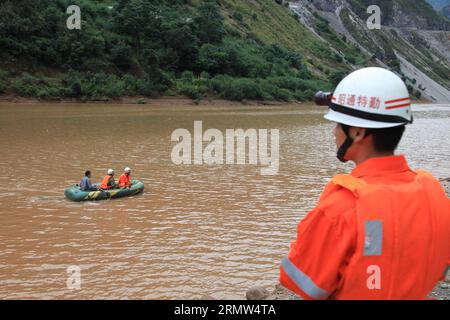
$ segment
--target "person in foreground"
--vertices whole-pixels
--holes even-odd
[[[343,162],[352,161],[357,167],[349,174],[340,174],[334,177],[324,189],[316,206],[298,225],[296,241],[292,243],[287,257],[282,260],[280,271],[280,284],[306,299],[425,299],[436,284],[447,272],[450,260],[450,201],[439,182],[427,172],[412,170],[403,155],[393,155],[405,129],[405,125],[413,123],[410,97],[406,86],[398,76],[387,70],[379,68],[364,68],[352,73],[342,80],[333,94],[327,95],[330,109],[325,118],[336,123],[334,133],[338,159]]]
[[[132,186],[132,184],[130,180],[131,169],[128,167],[127,166],[124,170],[124,173],[119,177],[118,184],[120,188],[128,188]]]
[[[103,179],[101,184],[100,187],[101,190],[107,190],[119,188],[115,181],[114,178],[114,170],[112,169],[108,169],[107,174]]]
[[[91,172],[92,171],[88,170],[85,172],[85,176],[82,179],[80,183],[80,189],[83,191],[97,191],[97,188],[92,185],[91,180]]]

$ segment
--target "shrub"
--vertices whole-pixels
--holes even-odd
[[[109,97],[118,97],[124,94],[124,89],[123,82],[118,79],[115,75],[110,75],[103,73],[91,74],[87,79],[86,79],[82,88],[84,95],[90,97],[96,98]]]
[[[196,100],[201,98],[201,96],[198,89],[195,87],[191,85],[186,85],[188,86],[184,86],[180,89],[180,93],[194,100]]]
[[[421,92],[417,90],[417,91],[414,92],[414,96],[416,99],[420,99],[422,95],[422,93]]]
[[[289,101],[293,100],[293,96],[291,92],[289,90],[281,88],[281,89],[276,90],[275,95],[274,93],[274,98],[278,100]]]
[[[343,71],[335,71],[331,73],[330,78],[330,79],[334,86],[338,85],[341,80],[346,76],[346,73]]]
[[[6,81],[5,81],[1,79],[0,80],[0,93],[4,93],[7,87],[7,85]]]
[[[355,63],[356,65],[356,58],[353,56],[347,56],[346,58],[348,62],[354,65]]]
[[[132,48],[126,45],[120,44],[116,46],[114,46],[111,50],[111,56],[112,60],[115,64],[117,66],[122,69],[126,70],[131,68],[132,64]]]
[[[8,83],[7,79],[8,77],[8,73],[6,71],[0,70],[0,93],[4,93],[7,87],[8,87]]]
[[[273,84],[280,88],[282,88],[294,91],[300,87],[302,86],[302,81],[301,79],[285,76],[286,77],[282,77],[270,78]]]
[[[307,91],[300,91],[298,90],[294,92],[293,97],[298,100],[301,101],[310,101],[313,99],[315,92],[312,90],[310,89],[305,90]]]
[[[238,11],[234,11],[233,14],[233,18],[240,22],[243,21],[243,17],[242,13]]]
[[[159,95],[160,93],[159,88],[159,84],[155,83],[153,79],[147,76],[147,77],[140,79],[139,78],[136,82],[136,86],[137,90],[136,91],[138,95],[142,95],[146,96],[155,97]]]
[[[238,79],[234,79],[229,86],[225,88],[223,94],[226,99],[241,101],[244,99],[262,99],[263,95],[258,83],[254,80],[245,78],[240,78]]]
[[[47,78],[43,77],[38,78],[31,75],[27,73],[23,73],[20,77],[17,78],[12,81],[12,89],[20,95],[41,98],[51,98],[64,96],[65,90],[58,81],[51,80]]]
[[[192,71],[184,71],[181,75],[181,80],[184,82],[188,83],[192,83],[194,79],[194,75]]]
[[[210,81],[210,88],[217,93],[221,93],[225,91],[226,89],[230,84],[232,80],[232,78],[228,76],[223,75],[219,75],[215,77]]]
[[[332,57],[332,59],[331,60],[338,63],[343,63],[344,61],[342,56],[337,53],[335,53]]]
[[[202,71],[200,75],[200,78],[203,79],[207,79],[207,80],[211,79],[211,75],[207,72],[206,71]]]

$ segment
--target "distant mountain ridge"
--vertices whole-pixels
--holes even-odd
[[[436,11],[437,11],[446,17],[450,19],[450,0],[427,0],[427,2],[431,4]]]
[[[450,5],[447,6],[441,9],[441,13],[445,16],[450,19]]]
[[[435,10],[439,11],[446,7],[450,5],[450,0],[427,0],[428,3],[432,5]]]

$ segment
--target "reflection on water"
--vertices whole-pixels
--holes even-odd
[[[0,163],[3,173],[0,177],[0,298],[196,298],[211,293],[217,298],[242,298],[247,288],[254,285],[270,286],[277,280],[279,259],[286,253],[295,234],[296,224],[314,205],[326,181],[336,173],[350,170],[353,166],[339,164],[335,157],[331,124],[322,119],[323,110],[311,106],[257,107],[198,107],[175,106],[168,108],[128,105],[102,105],[69,104],[65,105],[0,105],[0,144],[3,150]],[[192,132],[194,120],[202,120],[204,128],[280,129],[280,166],[278,176],[261,176],[259,166],[177,166],[171,163],[170,154],[173,144],[169,137],[176,128],[186,128]],[[450,107],[418,106],[416,112],[416,123],[408,129],[399,151],[407,154],[413,166],[429,170],[439,177],[450,176],[450,137]],[[119,171],[126,166],[131,166],[135,177],[146,184],[146,193],[136,197],[101,202],[71,203],[63,197],[64,188],[79,181],[85,169],[92,169],[94,180],[99,181],[107,168],[112,167]],[[71,291],[66,288],[67,268],[77,264],[81,269],[81,290]]]

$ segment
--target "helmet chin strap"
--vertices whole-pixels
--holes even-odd
[[[345,155],[350,147],[351,147],[353,143],[353,139],[350,136],[349,131],[350,127],[346,125],[340,124],[340,125],[345,133],[346,135],[346,139],[344,143],[342,144],[338,150],[337,154],[337,158],[342,162],[345,163],[349,160],[345,160]]]

